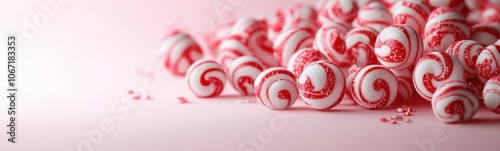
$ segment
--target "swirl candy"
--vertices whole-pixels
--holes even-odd
[[[169,31],[163,39],[159,49],[159,55],[160,59],[164,62],[165,67],[170,70],[172,74],[179,75],[185,75],[190,65],[203,57],[203,53],[201,48],[198,44],[191,36],[184,32],[177,29],[172,29],[174,30]]]
[[[274,55],[282,67],[286,67],[287,64],[290,58],[294,53],[300,49],[304,48],[309,47],[311,46],[313,42],[313,38],[314,38],[312,33],[304,29],[300,28],[294,28],[285,31],[280,34],[276,39],[273,46],[274,51]]]
[[[346,60],[347,60],[359,67],[364,67],[368,65],[375,64],[379,63],[373,49],[374,49],[374,45],[378,34],[378,32],[371,28],[367,27],[358,27],[353,29],[346,34],[345,39],[347,54]]]
[[[297,79],[301,75],[304,68],[304,67],[313,62],[321,60],[324,60],[324,58],[322,54],[318,50],[311,48],[303,48],[292,55],[288,63],[287,69],[292,72],[295,76]]]
[[[359,69],[356,65],[352,65],[349,69],[347,74],[346,83],[345,81],[346,87],[344,98],[346,97],[351,100],[355,102],[357,102],[353,99],[355,99],[352,95],[354,90],[352,89],[353,83],[354,85],[353,79],[355,75]]]
[[[466,122],[472,118],[477,112],[479,107],[479,101],[475,93],[475,90],[463,80],[450,80],[441,84],[437,89],[435,93],[432,98],[432,108],[435,115],[440,121],[447,123],[461,123]]]
[[[424,0],[422,1],[426,3],[433,9],[440,7],[445,6],[446,6],[454,9],[455,11],[460,12],[463,14],[464,14],[467,12],[467,8],[465,4],[464,0]]]
[[[500,6],[496,5],[486,5],[482,10],[481,14],[480,15],[479,23],[487,23],[500,24]]]
[[[393,24],[404,24],[408,25],[418,33],[423,36],[424,31],[424,27],[427,20],[427,18],[430,12],[430,10],[429,6],[425,3],[419,0],[405,0],[398,3],[397,2],[391,10],[393,17]]]
[[[255,93],[257,98],[262,104],[270,109],[276,110],[280,110],[288,108],[294,104],[297,99],[298,95],[298,89],[296,83],[296,79],[294,75],[289,71],[284,68],[280,67],[274,67],[266,70],[259,74],[255,81],[254,86]]]
[[[226,69],[228,69],[231,62],[235,59],[239,57],[248,55],[252,55],[252,54],[251,50],[247,47],[246,43],[246,39],[239,35],[234,35],[230,37],[223,40],[222,41],[219,47],[219,53],[216,58],[219,63]]]
[[[256,78],[264,69],[264,67],[259,60],[254,57],[250,56],[244,56],[242,57],[236,58],[232,63],[228,71],[229,80],[233,87],[237,91],[241,94],[243,95],[247,95],[254,94],[253,87],[254,82]]]
[[[186,78],[188,85],[190,89],[196,96],[204,98],[210,97],[214,97],[220,95],[220,94],[224,88],[226,80],[226,75],[221,65],[220,65],[214,61],[206,59],[201,60],[197,61],[190,66],[187,72]]]
[[[268,38],[273,41],[280,33],[289,29],[294,28],[304,28],[312,32],[316,31],[318,27],[317,18],[318,15],[316,11],[312,6],[303,4],[298,4],[288,9],[282,10],[278,10],[275,16],[271,17],[268,21],[269,25],[268,32]]]
[[[234,23],[231,33],[235,35],[242,35],[242,37],[246,38],[245,42],[247,47],[251,50],[253,55],[258,59],[266,66],[270,67],[279,65],[273,55],[272,43],[267,39],[267,32],[265,24],[261,21],[249,18],[242,18]]]
[[[353,24],[354,27],[359,27],[363,26],[370,27],[378,31],[379,32],[384,28],[391,25],[393,20],[391,12],[385,7],[385,5],[380,2],[376,1],[372,1],[363,7],[361,9],[358,13],[358,15]]]
[[[302,98],[306,104],[312,108],[319,110],[327,110],[333,108],[341,102],[345,92],[345,80],[341,69],[332,63],[327,61],[318,61],[310,64],[304,69],[298,80],[299,93]]]
[[[380,63],[390,69],[400,70],[413,67],[417,60],[422,56],[423,52],[423,47],[422,40],[419,34],[413,30],[410,26],[406,25],[393,25],[386,28],[382,30],[378,36],[376,41],[374,50],[378,60]]]
[[[396,97],[398,89],[398,85],[396,76],[388,69],[380,65],[369,65],[359,70],[354,77],[352,89],[353,89],[352,94],[355,99],[354,99],[358,105],[364,108],[377,110],[378,109],[383,109],[387,107],[393,103]]]
[[[339,20],[347,22],[352,22],[357,15],[358,11],[358,7],[355,1],[351,0],[331,0],[324,3],[319,12],[319,21],[324,24],[334,20]]]
[[[314,42],[314,48],[317,48],[321,53],[325,55],[327,59],[336,64],[338,64],[342,63],[345,57],[346,49],[346,47],[345,42],[343,38],[335,27],[328,23],[326,23],[317,31]]]
[[[440,7],[432,11],[427,22],[425,26],[424,37],[424,50],[427,52],[439,51],[443,51],[447,49],[453,42],[468,39],[470,36],[470,29],[465,19],[462,15],[451,8],[447,7]]]
[[[398,83],[398,93],[397,93],[395,101],[392,103],[399,105],[404,103],[412,98],[415,92],[412,81],[412,74],[413,74],[412,70],[406,69],[402,70],[391,70],[395,75],[397,77]]]
[[[458,58],[462,65],[463,66],[466,77],[474,77],[477,75],[476,68],[476,62],[477,58],[482,50],[484,49],[484,46],[472,40],[462,40],[454,43],[447,49],[446,48],[446,52]]]
[[[438,86],[442,83],[447,80],[465,80],[465,75],[464,70],[460,62],[456,57],[445,52],[433,52],[425,55],[419,60],[414,69],[413,78],[413,83],[418,94],[423,98],[431,102],[432,96]]]
[[[498,76],[500,76],[500,52],[499,54],[500,49],[500,45],[491,45],[487,47],[479,54],[479,55],[476,61],[476,68],[478,75],[478,76],[481,80],[481,81],[485,82],[491,78]]]
[[[500,39],[500,29],[499,31],[500,26],[497,26],[493,24],[478,24],[471,27],[471,35],[470,39],[478,42],[484,45],[490,45],[494,44],[496,40]]]
[[[487,81],[485,86],[482,92],[484,100],[485,105],[494,112],[498,114],[500,114],[500,76],[496,76]]]

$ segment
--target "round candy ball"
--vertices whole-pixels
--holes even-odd
[[[378,36],[376,41],[374,50],[378,60],[380,63],[390,69],[399,70],[410,68],[414,66],[418,59],[420,59],[423,54],[423,43],[421,38],[419,34],[408,25],[393,25],[383,29]]]
[[[323,55],[318,50],[311,48],[304,48],[294,53],[296,54],[293,54],[288,63],[287,69],[292,72],[295,76],[297,79],[301,75],[304,68],[310,63],[325,59]]]
[[[479,107],[479,101],[475,93],[475,90],[463,80],[449,80],[442,83],[437,89],[435,93],[432,98],[432,108],[435,115],[440,121],[447,123],[461,123],[466,122],[472,118],[477,112]]]
[[[341,69],[332,63],[328,61],[318,61],[310,64],[305,67],[303,71],[298,80],[299,93],[302,98],[306,104],[312,108],[319,110],[327,110],[333,108],[341,102],[345,92],[345,79]]]
[[[374,110],[383,109],[387,107],[393,103],[396,97],[398,90],[398,81],[396,76],[388,69],[383,66],[379,65],[370,65],[360,69],[354,76],[352,90],[353,88],[352,94],[354,99],[358,105],[366,109]]]
[[[314,42],[314,48],[317,48],[321,53],[325,55],[327,59],[336,64],[338,64],[342,63],[345,57],[346,51],[346,47],[345,42],[339,31],[332,24],[328,23],[326,23],[317,31]]]
[[[462,65],[464,69],[464,71],[467,77],[476,77],[477,74],[476,69],[476,62],[479,55],[484,48],[484,46],[477,42],[472,40],[462,40],[456,42],[451,45],[446,50],[446,52],[453,55],[458,58]]]
[[[207,59],[203,59],[197,61],[190,66],[187,72],[186,81],[190,89],[196,96],[204,98],[213,97],[220,95],[220,94],[224,88],[226,81],[226,75],[221,65],[216,62],[212,60]]]
[[[485,105],[494,112],[498,114],[500,114],[500,76],[496,76],[487,81],[485,86],[482,92]]]
[[[203,56],[203,52],[201,48],[195,40],[191,36],[184,32],[178,29],[173,29],[166,34],[161,43],[159,49],[159,58],[163,61],[165,66],[169,71],[175,75],[185,75],[189,67],[197,60],[201,59]]]
[[[285,68],[281,67],[273,67],[266,70],[259,74],[255,81],[254,86],[255,94],[257,98],[262,104],[270,109],[275,110],[280,110],[288,108],[294,104],[298,97],[298,90],[295,76],[289,71]]]
[[[274,53],[275,58],[278,60],[280,66],[285,67],[286,67],[287,64],[291,56],[297,51],[303,48],[311,47],[313,42],[314,36],[312,33],[302,28],[293,28],[288,30],[287,30],[278,35],[278,36],[275,40],[273,45]]]
[[[491,45],[487,47],[486,47],[479,55],[476,61],[476,70],[481,81],[485,82],[491,78],[498,76],[500,76],[500,45]]]
[[[234,89],[243,95],[249,95],[254,94],[253,86],[254,82],[257,77],[265,68],[264,66],[259,60],[252,56],[244,56],[234,59],[228,71],[229,80]]]
[[[377,31],[371,28],[367,27],[358,27],[353,29],[346,34],[345,39],[347,55],[345,60],[349,61],[359,67],[364,67],[368,65],[375,64],[379,64],[379,61],[378,61],[374,51],[374,45],[376,41],[378,33]]]

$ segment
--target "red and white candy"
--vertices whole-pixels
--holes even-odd
[[[500,6],[498,5],[486,5],[482,10],[481,15],[480,13],[480,18],[479,23],[485,23],[500,24]]]
[[[256,78],[265,68],[259,60],[252,56],[244,56],[235,59],[230,66],[228,72],[229,80],[235,90],[239,92],[240,94],[245,95],[249,95],[254,94],[253,85]]]
[[[354,77],[352,89],[353,96],[358,105],[366,109],[371,109],[375,110],[379,109],[383,109],[387,107],[393,103],[396,97],[398,89],[398,84],[397,77],[388,69],[383,66],[379,65],[369,65],[359,70]]]
[[[403,0],[393,6],[391,10],[393,17],[393,24],[405,24],[411,27],[418,33],[423,36],[424,31],[424,27],[431,10],[427,4],[420,0]]]
[[[351,0],[331,0],[324,3],[319,12],[319,16],[318,20],[322,23],[327,23],[334,20],[339,20],[347,22],[352,22],[357,15],[358,11],[358,7],[355,1]]]
[[[462,15],[451,8],[447,7],[439,7],[432,11],[427,22],[425,26],[424,41],[424,50],[427,52],[439,51],[443,51],[447,49],[450,45],[456,41],[464,40],[470,38],[470,29],[465,19]]]
[[[463,80],[448,80],[440,85],[437,89],[435,93],[432,98],[432,108],[435,115],[440,121],[447,123],[461,123],[466,122],[472,118],[477,112],[479,107],[479,101],[475,93],[475,90]]]
[[[323,55],[318,50],[311,48],[303,48],[292,55],[288,63],[287,69],[292,72],[295,76],[297,79],[301,75],[304,68],[310,63],[325,59]]]
[[[254,86],[255,93],[257,98],[262,104],[270,109],[276,110],[280,110],[288,108],[294,104],[298,97],[298,90],[295,76],[289,71],[285,68],[281,67],[274,67],[266,70],[259,74],[255,81]]]
[[[274,57],[273,54],[272,42],[267,39],[267,32],[265,23],[261,21],[255,19],[249,18],[242,18],[237,20],[233,26],[231,33],[235,35],[240,35],[245,38],[246,45],[251,51],[254,56],[261,61],[264,65],[269,67],[278,66],[278,63]]]
[[[425,55],[419,60],[414,69],[413,76],[413,83],[418,94],[423,98],[429,101],[431,101],[433,95],[437,87],[447,80],[465,80],[465,74],[462,66],[460,62],[456,57],[445,52],[433,52]]]
[[[347,55],[346,60],[347,60],[359,67],[364,67],[368,65],[375,64],[379,64],[379,61],[378,61],[374,51],[374,46],[378,33],[377,31],[371,28],[367,27],[358,27],[353,29],[346,34],[345,39]]]
[[[234,59],[235,59],[242,56],[252,55],[252,53],[250,49],[246,44],[246,38],[243,37],[239,35],[233,35],[221,41],[219,48],[218,54],[216,58],[217,62],[221,64],[223,68],[227,70]]]
[[[283,32],[275,39],[273,47],[274,49],[274,55],[277,60],[282,67],[286,67],[287,64],[291,56],[297,51],[303,48],[311,47],[313,42],[314,36],[312,33],[302,28],[292,28],[294,29],[290,29]]]
[[[415,92],[415,89],[413,85],[412,79],[413,71],[408,69],[403,69],[405,70],[391,70],[397,78],[398,82],[398,92],[395,100],[393,103],[393,104],[400,105],[404,103],[412,98]]]
[[[500,39],[500,25],[490,24],[478,24],[471,27],[471,35],[470,39],[478,42],[484,45],[491,45],[495,43],[497,41],[496,40]]]
[[[446,48],[446,52],[458,58],[462,65],[463,66],[466,77],[476,77],[477,74],[476,69],[476,62],[477,58],[481,52],[484,48],[484,46],[475,41],[471,40],[463,40],[453,43],[447,50]]]
[[[190,89],[196,96],[204,98],[213,97],[220,95],[220,94],[224,88],[226,81],[226,75],[221,65],[216,62],[212,60],[207,59],[203,59],[197,61],[190,66],[187,72],[186,78],[188,85]]]
[[[445,6],[452,8],[458,12],[465,13],[465,12],[467,9],[466,5],[465,4],[464,0],[423,0],[423,2],[427,3],[432,9],[440,7]]]
[[[481,81],[485,82],[491,78],[498,76],[500,76],[500,45],[491,45],[487,47],[486,47],[479,55],[476,61],[476,70]]]
[[[304,4],[297,4],[290,8],[291,9],[278,10],[274,16],[267,21],[269,25],[268,32],[268,40],[274,41],[277,36],[282,32],[294,28],[303,28],[312,32],[316,31],[318,27],[317,19],[318,15],[316,11],[312,6]]]
[[[341,69],[332,63],[328,61],[318,61],[310,64],[304,69],[298,80],[299,93],[302,98],[306,104],[312,108],[319,110],[327,110],[333,108],[341,102],[345,92],[345,79]]]
[[[485,105],[494,112],[498,114],[500,114],[500,76],[496,76],[487,81],[487,82],[482,92]]]
[[[160,59],[164,62],[165,67],[171,71],[175,75],[185,75],[190,65],[203,57],[203,53],[201,48],[195,40],[191,36],[184,32],[177,29],[173,29],[167,33],[163,39],[159,49],[159,55]]]
[[[383,3],[376,1],[372,1],[360,9],[360,10],[357,17],[353,23],[353,27],[360,27],[364,26],[373,28],[379,32],[384,28],[391,25],[393,20],[391,12],[389,11]]]
[[[317,48],[322,54],[326,56],[327,59],[336,64],[338,64],[342,63],[345,57],[346,51],[346,47],[345,42],[339,31],[333,26],[329,23],[325,23],[317,32],[314,41],[314,48]]]
[[[422,40],[419,34],[408,25],[393,25],[383,29],[378,36],[376,41],[374,50],[379,62],[383,65],[390,69],[400,70],[413,67],[417,60],[422,56],[423,52],[423,45]]]

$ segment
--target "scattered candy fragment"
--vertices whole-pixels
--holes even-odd
[[[181,103],[187,103],[188,102],[188,98],[184,97],[177,97],[177,98],[180,104]]]

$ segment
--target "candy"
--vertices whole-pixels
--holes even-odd
[[[249,56],[244,56],[235,59],[230,66],[228,72],[229,80],[231,84],[236,91],[243,95],[247,95],[254,94],[253,87],[254,82],[257,76],[265,69],[261,62],[257,59],[255,57]]]
[[[435,92],[432,98],[432,108],[435,115],[440,121],[447,123],[459,123],[466,122],[472,118],[477,112],[479,107],[479,102],[474,89],[463,80],[448,80],[440,85]]]
[[[163,39],[159,49],[159,57],[164,63],[165,67],[171,71],[175,75],[185,75],[190,65],[203,57],[203,53],[201,48],[198,44],[191,36],[184,32],[177,29],[172,29],[174,30],[169,31]]]
[[[385,117],[379,117],[380,122],[387,123],[385,122],[390,122],[388,121],[390,120]]]
[[[374,49],[374,45],[378,34],[378,32],[371,28],[367,27],[357,27],[348,32],[345,36],[346,49],[347,53],[346,60],[347,60],[359,67],[363,67],[374,64],[379,64],[379,63],[373,49]]]
[[[424,27],[427,20],[428,15],[430,14],[430,10],[429,6],[425,3],[419,0],[403,0],[393,6],[391,10],[393,17],[393,24],[405,24],[409,26],[422,36],[424,32]]]
[[[298,95],[298,90],[295,76],[289,71],[285,68],[279,67],[274,67],[266,70],[259,74],[259,75],[255,81],[254,86],[255,93],[257,98],[262,104],[270,109],[276,110],[280,110],[288,108],[294,104],[297,99]]]
[[[203,35],[203,39],[204,39],[207,45],[208,49],[210,53],[209,54],[213,56],[211,57],[215,57],[218,54],[219,46],[222,40],[227,38],[231,36],[231,32],[234,21],[232,21],[227,23],[219,25],[214,31],[207,33]]]
[[[246,46],[250,49],[253,55],[262,62],[265,66],[270,67],[278,66],[278,61],[274,58],[273,53],[272,43],[267,38],[267,31],[264,22],[249,18],[242,18],[237,20],[233,26],[231,33],[237,35],[242,35],[242,37],[246,38],[245,43],[246,41]]]
[[[286,67],[287,64],[291,56],[297,51],[303,48],[311,47],[313,42],[313,34],[304,29],[300,28],[294,28],[285,31],[280,34],[276,39],[273,46],[274,51],[274,55],[282,67]]]
[[[346,51],[346,47],[345,42],[343,38],[335,27],[330,25],[329,23],[326,23],[317,31],[314,42],[314,48],[317,48],[322,54],[326,56],[327,59],[336,64],[341,64],[344,59]]]
[[[412,81],[412,74],[413,74],[412,70],[406,69],[402,70],[391,70],[395,75],[397,77],[398,83],[398,93],[397,93],[395,101],[394,100],[393,104],[402,104],[409,100],[413,97],[415,90]]]
[[[401,108],[397,108],[396,111],[396,113],[403,113],[403,109]]]
[[[453,42],[462,40],[470,38],[470,29],[465,19],[462,15],[451,8],[447,7],[440,7],[432,11],[427,22],[425,26],[424,41],[424,50],[427,52],[439,51],[443,51],[447,49]]]
[[[500,45],[491,45],[487,47],[479,54],[479,55],[476,61],[476,68],[478,75],[478,76],[481,80],[481,81],[485,82],[491,78],[495,77],[500,75],[500,52],[499,54],[500,49]]]
[[[301,75],[304,68],[304,67],[313,62],[325,59],[323,55],[317,50],[312,48],[303,48],[298,51],[291,56],[289,61],[288,64],[287,69],[292,72],[295,76],[297,79]]]
[[[323,6],[319,12],[319,21],[324,24],[334,20],[339,20],[347,22],[352,22],[357,15],[358,11],[358,7],[355,2],[356,1],[350,0],[331,0],[324,3]]]
[[[359,70],[354,77],[352,89],[353,89],[352,94],[354,99],[357,103],[360,106],[367,109],[373,109],[373,110],[386,108],[393,102],[397,94],[398,85],[396,76],[388,69],[380,65],[369,65]]]
[[[465,13],[467,10],[467,8],[464,2],[464,0],[423,0],[423,2],[427,3],[433,9],[439,7],[446,6],[452,8],[456,11],[458,12]]]
[[[177,98],[179,102],[179,103],[184,104],[184,103],[188,103],[188,98],[184,97],[177,97]]]
[[[476,62],[477,58],[482,50],[484,49],[484,46],[472,40],[462,40],[460,41],[454,42],[450,47],[446,49],[446,52],[458,58],[462,65],[464,69],[465,73],[467,77],[476,77],[477,74],[476,69]]]
[[[480,18],[479,23],[488,23],[499,24],[500,22],[500,6],[496,5],[486,5],[482,10],[481,15],[480,13]]]
[[[316,20],[318,15],[316,11],[312,6],[304,4],[297,4],[290,8],[291,9],[278,10],[274,16],[268,20],[269,27],[268,30],[268,39],[274,41],[277,36],[282,32],[294,28],[304,28],[310,32],[314,32],[318,29],[318,24]]]
[[[345,84],[346,84],[345,97],[346,97],[351,100],[355,102],[356,102],[354,97],[352,95],[354,90],[352,89],[353,87],[354,82],[353,81],[355,75],[359,69],[356,65],[354,65],[350,67],[347,76]]]
[[[380,63],[390,69],[400,70],[413,67],[417,60],[422,56],[423,52],[423,47],[422,40],[419,34],[413,30],[410,26],[406,25],[395,25],[384,28],[377,37],[374,50],[378,60]]]
[[[298,81],[299,94],[306,104],[312,108],[319,110],[327,110],[333,108],[341,102],[345,92],[345,79],[342,72],[340,68],[328,61],[318,61],[310,64],[305,67]]]
[[[499,28],[500,28],[498,25],[490,24],[478,24],[471,27],[471,35],[470,39],[478,42],[484,45],[490,45],[494,44],[496,40],[500,39],[500,32]]]
[[[465,80],[465,74],[462,66],[460,62],[456,57],[445,52],[433,52],[425,55],[419,60],[415,67],[413,77],[413,83],[418,94],[423,98],[431,102],[432,97],[438,86],[442,83],[447,80]]]
[[[485,105],[494,112],[498,114],[500,114],[500,76],[496,76],[487,81],[487,82],[482,92],[484,100]]]
[[[380,2],[375,1],[371,1],[373,2],[370,2],[366,5],[361,5],[359,6],[363,6],[359,11],[357,17],[353,23],[354,28],[355,27],[359,27],[363,26],[370,27],[380,32],[382,29],[392,24],[392,20],[393,21],[391,12]]]
[[[227,70],[234,59],[238,58],[239,57],[248,55],[252,55],[252,54],[251,50],[247,47],[246,43],[246,39],[239,35],[234,35],[232,36],[227,38],[221,41],[220,45],[219,46],[219,51],[216,59],[217,59],[218,64],[219,62],[223,68]]]
[[[220,94],[224,88],[226,81],[226,75],[221,65],[216,62],[212,60],[206,59],[201,60],[197,61],[190,66],[187,72],[186,79],[188,85],[190,89],[196,96],[204,98],[213,97],[220,95]]]

